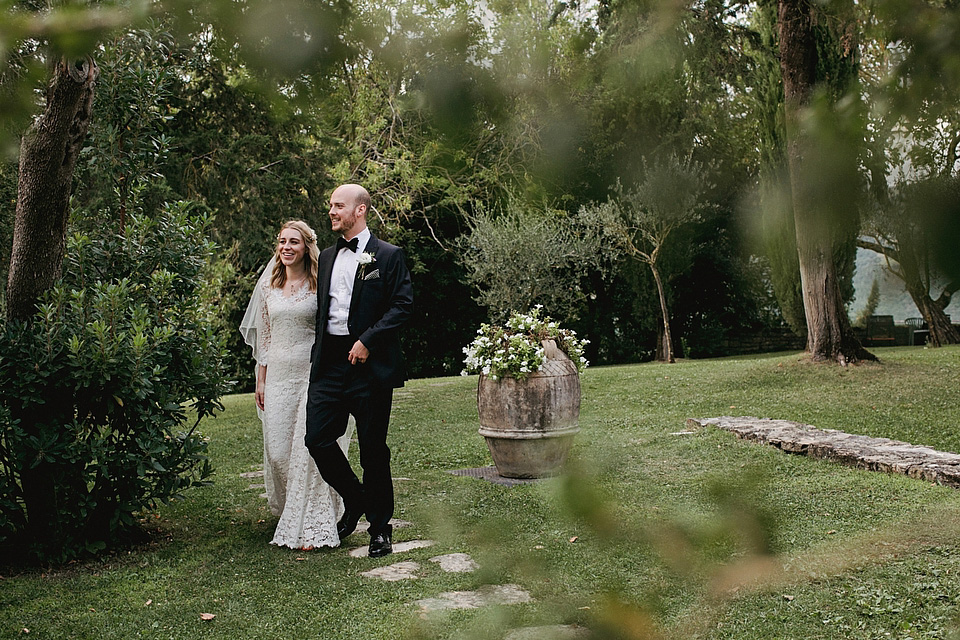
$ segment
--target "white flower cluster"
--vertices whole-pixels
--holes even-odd
[[[465,367],[461,375],[479,373],[494,379],[502,377],[511,377],[522,379],[541,369],[545,359],[545,352],[542,346],[543,340],[554,340],[575,364],[580,372],[589,364],[582,353],[588,341],[578,339],[573,331],[559,328],[559,324],[548,318],[540,318],[542,307],[538,305],[528,314],[513,313],[504,326],[483,324],[478,330],[476,339],[463,350],[465,357]]]
[[[483,326],[478,331],[478,337],[469,346],[462,348],[465,355],[465,368],[460,374],[465,376],[468,375],[468,371],[477,371],[485,375],[489,375],[490,371],[490,363],[480,354],[489,350],[492,345],[490,339],[482,334]]]

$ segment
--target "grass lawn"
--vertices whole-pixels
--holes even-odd
[[[960,348],[878,348],[883,364],[844,368],[806,364],[795,354],[591,368],[584,372],[581,422],[566,476],[510,488],[446,471],[492,464],[477,427],[474,377],[413,380],[396,394],[391,433],[399,517],[413,526],[395,530],[395,541],[431,539],[436,545],[380,559],[351,558],[344,549],[297,552],[268,545],[276,520],[243,473],[261,467],[261,435],[251,394],[227,397],[225,413],[203,423],[217,471],[214,486],[188,492],[184,499],[143,518],[154,534],[152,543],[97,560],[44,571],[5,571],[0,579],[0,638],[479,638],[503,638],[511,628],[575,623],[609,638],[776,638],[791,639],[958,638],[960,619],[960,491],[900,476],[868,472],[787,454],[711,429],[681,436],[687,418],[741,415],[787,419],[865,435],[889,437],[960,453]],[[447,591],[475,589],[485,584],[517,584],[531,594],[532,603],[420,615],[415,602]],[[418,562],[417,580],[386,582],[361,576],[362,571],[399,562]],[[453,552],[468,552],[481,567],[474,573],[445,573],[429,558]],[[365,545],[367,536],[354,534],[346,547]]]

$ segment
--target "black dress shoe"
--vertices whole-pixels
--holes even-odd
[[[368,556],[375,558],[382,557],[391,554],[393,550],[390,534],[385,533],[382,533],[372,536],[368,551]]]
[[[337,524],[337,532],[338,536],[341,541],[355,531],[360,518],[363,512],[347,509]]]

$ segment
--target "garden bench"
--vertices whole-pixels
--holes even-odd
[[[893,315],[874,315],[867,318],[866,335],[866,341],[869,346],[895,345],[894,324]]]

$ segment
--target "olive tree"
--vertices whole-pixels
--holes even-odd
[[[618,183],[612,196],[604,203],[584,208],[602,219],[605,233],[623,253],[649,267],[657,287],[663,331],[663,340],[658,359],[672,364],[675,360],[673,350],[667,289],[665,282],[667,277],[662,268],[665,248],[683,226],[698,221],[704,206],[703,194],[707,185],[704,170],[698,163],[672,155],[664,160],[647,165],[643,180],[627,191]]]
[[[468,282],[477,289],[476,301],[489,309],[496,319],[505,319],[512,311],[525,312],[536,305],[542,305],[552,316],[568,321],[577,318],[590,293],[586,279],[593,272],[603,273],[609,266],[596,216],[585,208],[574,214],[527,202],[513,193],[502,207],[490,210],[480,205],[477,213],[471,217],[469,230],[460,241],[461,260],[466,267]]]

